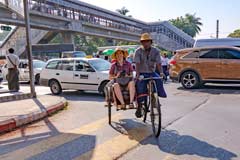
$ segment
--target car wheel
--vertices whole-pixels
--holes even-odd
[[[200,87],[200,79],[198,75],[194,72],[190,71],[186,71],[188,72],[184,72],[181,77],[181,83],[184,88],[188,89],[192,89]]]
[[[40,74],[37,74],[35,77],[35,84],[38,85],[40,84]]]
[[[52,94],[57,95],[61,94],[62,93],[62,89],[61,86],[58,81],[54,80],[53,79],[50,83],[50,87]]]
[[[109,81],[105,81],[100,85],[99,89],[99,93],[103,96],[105,96],[105,94],[104,89],[108,82]]]

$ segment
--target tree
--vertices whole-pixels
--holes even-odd
[[[197,33],[198,35],[201,30],[201,28],[200,28],[203,24],[202,25],[201,19],[200,17],[196,17],[196,14],[187,14],[185,15],[187,23],[188,24],[190,29],[191,29],[192,33],[192,35],[191,33],[192,37],[195,37],[196,35]]]
[[[191,36],[191,37],[195,37],[201,30],[201,26],[203,25],[201,21],[201,18],[200,17],[196,17],[196,14],[188,14],[190,13],[186,14],[184,17],[180,16],[182,17],[178,17],[175,19],[171,19],[170,22],[175,26]]]
[[[117,41],[117,43],[115,44],[111,44],[111,42],[109,42],[109,39],[97,37],[81,35],[79,33],[78,35],[74,35],[74,39],[75,49],[79,51],[83,51],[87,54],[90,55],[97,52],[98,51],[98,47],[113,45],[134,45],[139,44],[134,42],[121,41]],[[63,40],[62,36],[61,34],[57,34],[50,42],[51,43],[64,43]]]
[[[235,38],[240,38],[240,29],[235,30],[233,33],[232,33],[228,35],[228,37]]]
[[[139,45],[139,43],[135,42],[122,41],[118,41],[117,44],[117,46],[130,45]]]
[[[105,46],[107,46],[108,43],[106,39],[104,38],[94,37],[90,37],[82,35],[76,35],[74,39],[75,47],[76,45],[76,50],[80,50],[85,52],[89,55],[90,55],[97,52],[98,51],[98,47]]]
[[[57,44],[64,43],[62,35],[60,33],[56,35],[49,43],[52,44],[50,43]]]
[[[127,15],[127,13],[131,12],[125,7],[120,8],[122,9],[117,9],[116,11],[121,14],[129,17],[133,17],[131,15]]]

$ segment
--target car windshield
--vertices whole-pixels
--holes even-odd
[[[33,64],[33,68],[45,68],[43,67],[47,64],[45,62],[41,61],[34,61]]]
[[[89,60],[89,63],[95,70],[100,71],[106,71],[110,70],[111,64],[111,63],[105,60],[99,59],[95,59],[93,60]]]

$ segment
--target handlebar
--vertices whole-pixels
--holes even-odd
[[[151,80],[164,79],[161,77],[150,77],[148,78],[140,77],[136,79],[139,80]]]

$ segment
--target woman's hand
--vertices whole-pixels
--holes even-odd
[[[121,74],[121,72],[118,72],[116,76],[115,77],[115,78],[119,78]]]

